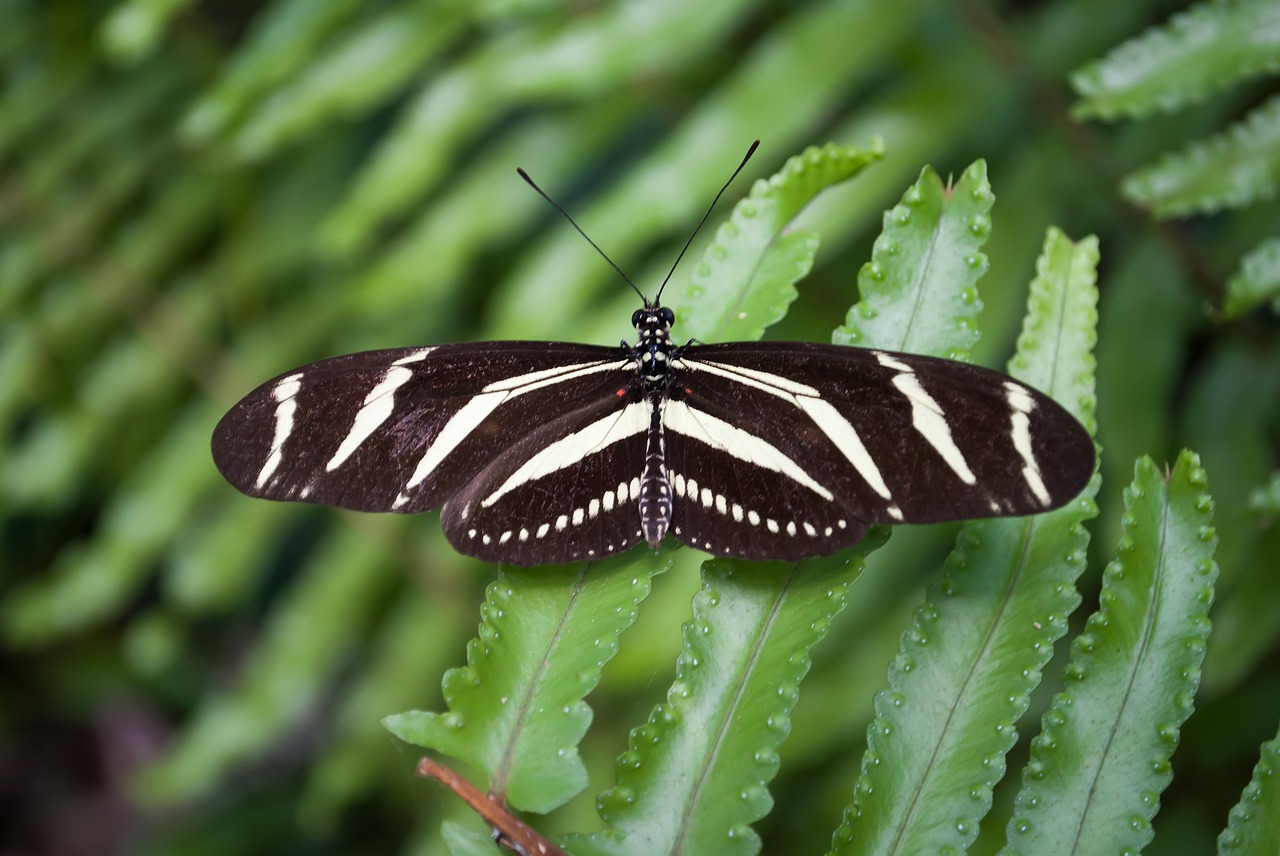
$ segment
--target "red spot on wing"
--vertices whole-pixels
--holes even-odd
[[[626,388],[619,388],[615,394],[619,397],[623,397],[626,393]]]

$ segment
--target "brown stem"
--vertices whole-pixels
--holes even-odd
[[[418,763],[417,775],[441,782],[471,807],[496,832],[496,843],[521,856],[568,856],[565,852],[558,848],[536,830],[516,818],[498,798],[486,795],[451,769],[424,756]]]

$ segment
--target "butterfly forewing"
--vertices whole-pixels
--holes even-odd
[[[365,511],[418,512],[438,507],[492,461],[496,450],[514,446],[557,413],[616,396],[636,381],[619,350],[586,345],[508,342],[370,351],[316,362],[268,381],[236,405],[215,428],[212,447],[216,464],[231,483],[248,494],[273,499],[306,501]]]
[[[866,349],[806,343],[732,343],[685,348],[675,366],[680,372],[672,396],[685,396],[692,412],[732,423],[756,437],[762,458],[782,457],[796,462],[808,478],[825,488],[851,519],[874,523],[923,523],[966,518],[1037,513],[1062,504],[1078,493],[1093,472],[1092,439],[1070,414],[1046,396],[999,373],[952,361]],[[740,455],[725,466],[751,466]]]

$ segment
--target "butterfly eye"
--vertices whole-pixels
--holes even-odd
[[[668,326],[672,325],[674,322],[674,314],[671,309],[664,307],[660,309],[660,316],[663,322]]]
[[[644,309],[637,309],[633,314],[631,320],[632,326],[638,328],[644,315]]]

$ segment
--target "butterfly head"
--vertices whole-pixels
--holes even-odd
[[[669,332],[674,322],[674,314],[672,310],[666,307],[645,305],[647,306],[636,310],[633,314],[631,322],[638,332],[641,344],[657,341],[669,341]]]

